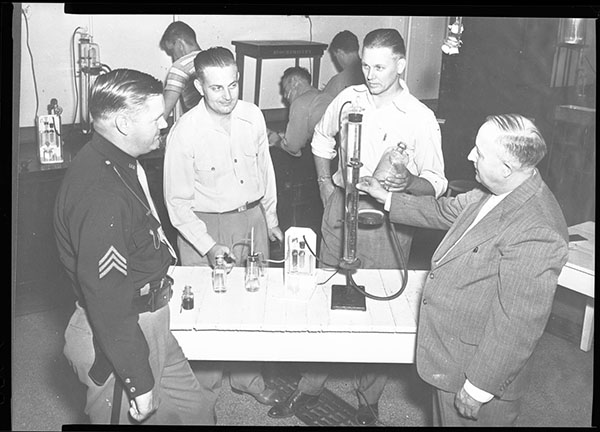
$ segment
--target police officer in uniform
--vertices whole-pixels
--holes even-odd
[[[165,127],[162,83],[149,75],[134,70],[118,69],[97,77],[91,92],[89,106],[95,129],[93,137],[76,156],[66,174],[57,197],[54,219],[59,255],[71,279],[77,298],[76,308],[66,329],[64,353],[82,383],[87,386],[86,411],[92,423],[199,424],[215,424],[214,411],[204,399],[197,381],[186,358],[169,328],[169,306],[172,279],[166,274],[176,255],[161,228],[143,170],[136,158],[159,147],[160,130]]]

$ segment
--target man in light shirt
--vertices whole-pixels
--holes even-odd
[[[433,198],[386,191],[378,181],[371,177],[363,178],[356,188],[367,192],[383,204],[392,222],[449,231],[432,256],[431,267],[422,295],[417,335],[416,364],[419,375],[434,388],[434,424],[438,426],[514,426],[520,411],[520,401],[528,386],[533,366],[532,354],[545,328],[551,310],[558,277],[568,257],[568,231],[560,207],[535,167],[545,154],[546,145],[539,131],[531,121],[518,114],[489,116],[477,134],[475,145],[467,158],[474,163],[477,181],[485,186],[454,197]]]
[[[216,256],[227,254],[235,258],[238,265],[243,265],[250,252],[250,238],[254,237],[253,250],[269,260],[269,240],[283,241],[283,235],[278,225],[275,177],[269,151],[265,121],[262,113],[256,105],[238,99],[239,91],[238,83],[239,75],[232,52],[222,47],[213,47],[198,54],[195,59],[196,78],[194,84],[203,96],[202,101],[179,119],[172,128],[167,138],[164,167],[164,186],[166,206],[173,226],[179,231],[178,242],[182,266],[199,266],[214,265]],[[231,385],[235,390],[250,394],[262,404],[273,404],[279,401],[276,390],[266,386],[260,371],[260,364],[246,363],[235,367],[230,375]],[[199,381],[213,396],[215,403],[221,386],[222,366],[201,362],[196,372]]]
[[[320,196],[324,206],[320,255],[321,265],[337,267],[342,257],[344,232],[345,185],[348,157],[346,137],[349,112],[362,112],[361,163],[360,176],[372,175],[386,150],[401,142],[405,144],[408,157],[406,178],[398,179],[391,177],[385,181],[390,190],[406,191],[416,195],[428,195],[439,197],[446,189],[440,130],[434,113],[410,93],[406,84],[400,77],[406,66],[406,50],[403,38],[396,29],[378,29],[368,33],[363,42],[362,68],[366,84],[351,86],[345,89],[330,103],[321,120],[316,126],[311,145],[314,157]],[[397,252],[386,223],[377,227],[362,229],[359,224],[356,256],[360,259],[361,267],[378,269],[406,267],[415,228],[402,225],[395,226],[400,248]],[[378,417],[378,403],[387,380],[386,365],[365,364],[360,366],[359,381],[356,385],[359,405],[355,423],[362,425],[373,425]],[[273,417],[286,417],[292,415],[299,409],[316,401],[324,388],[328,373],[328,365],[307,365],[295,392],[283,403],[268,412]],[[359,209],[375,209],[383,212],[383,206],[367,195],[362,195],[358,204]],[[332,175],[331,162],[339,152],[338,170]],[[336,140],[338,132],[341,138],[338,150]]]

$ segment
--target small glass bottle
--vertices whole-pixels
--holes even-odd
[[[406,151],[406,143],[399,142],[397,145],[387,148],[384,152],[372,176],[381,182],[388,177],[393,177],[395,174],[399,174],[404,172],[408,163],[408,155]]]
[[[304,273],[306,272],[306,267],[305,269],[306,263],[306,252],[304,248],[305,244],[304,240],[299,242],[300,250],[298,254],[298,271]]]
[[[290,268],[289,272],[292,273],[296,273],[298,270],[298,240],[297,238],[293,238],[290,242]]]
[[[212,274],[213,286],[213,291],[217,293],[223,293],[227,291],[227,270],[225,260],[223,255],[220,255],[215,258],[215,264],[213,268]]]
[[[259,258],[259,254],[253,254],[248,256],[246,263],[245,278],[245,287],[248,292],[257,292],[260,288],[260,280],[263,274],[262,263]]]
[[[192,287],[188,285],[186,285],[183,292],[182,297],[182,308],[185,310],[190,310],[194,308],[194,294],[192,291]]]

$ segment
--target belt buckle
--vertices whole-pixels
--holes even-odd
[[[247,204],[249,203],[245,203],[245,204],[237,208],[237,212],[242,212],[247,210]]]

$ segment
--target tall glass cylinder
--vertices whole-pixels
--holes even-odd
[[[344,247],[344,253],[343,260],[347,263],[353,263],[356,261],[357,239],[358,219],[357,215],[358,211],[358,191],[355,187],[359,179],[361,163],[360,160],[361,144],[362,122],[362,114],[358,113],[350,113],[348,116],[347,144],[346,148],[349,159],[347,166],[347,174],[345,204],[345,224]]]

